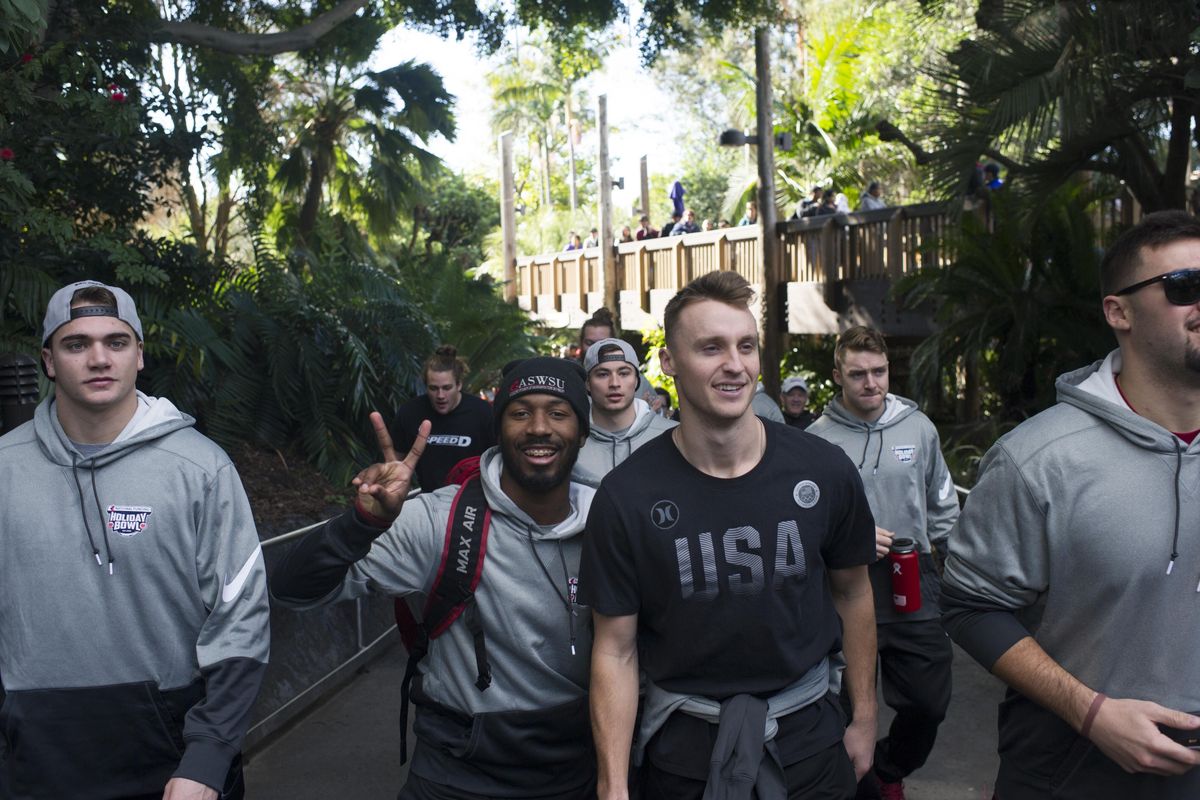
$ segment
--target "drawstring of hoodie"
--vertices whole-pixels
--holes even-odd
[[[1171,556],[1165,575],[1171,575],[1178,556],[1178,546],[1180,515],[1180,497],[1179,484],[1182,462],[1182,449],[1176,441],[1176,466],[1174,480],[1174,525]],[[1196,590],[1200,593],[1200,583]]]
[[[98,565],[103,567],[103,562],[97,547],[86,516],[85,503],[82,487],[78,477],[76,462],[72,458],[72,473],[76,486],[79,499],[79,508],[89,542]],[[107,528],[103,525],[103,509],[98,497],[94,468],[90,470],[91,478],[92,493],[99,517],[102,522],[102,533],[105,550],[108,560],[108,571],[111,576],[114,571],[114,562],[107,532]]]
[[[535,559],[552,588],[556,596],[563,604],[568,616],[570,649],[572,656],[576,655],[576,645],[575,618],[577,614],[570,591],[570,578],[560,540],[555,540],[564,577],[567,582],[568,591],[565,597],[559,590],[557,584],[537,552],[531,528],[527,527],[526,532],[531,551]]]
[[[865,463],[870,440],[872,432],[872,428],[868,427],[862,454],[857,468],[861,471]],[[881,461],[883,445],[883,433],[882,428],[879,431],[879,442],[876,459],[872,475],[877,474]]]

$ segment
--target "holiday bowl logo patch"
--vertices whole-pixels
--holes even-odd
[[[894,455],[900,463],[910,463],[914,460],[916,445],[898,445],[891,448]]]
[[[794,487],[793,494],[794,501],[802,508],[807,509],[813,508],[820,499],[820,490],[816,483],[810,480],[803,480]]]
[[[122,536],[133,536],[146,529],[150,517],[152,513],[152,508],[143,506],[128,506],[110,505],[107,510],[108,516],[107,527]]]

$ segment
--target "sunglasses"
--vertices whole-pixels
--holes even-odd
[[[1200,301],[1200,269],[1183,269],[1159,275],[1121,289],[1112,294],[1119,296],[1130,294],[1150,285],[1162,282],[1166,299],[1173,305],[1193,305]]]

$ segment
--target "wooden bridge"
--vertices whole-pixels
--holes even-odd
[[[831,334],[856,324],[868,324],[892,336],[924,337],[931,331],[930,314],[901,310],[887,299],[892,280],[921,268],[945,263],[941,237],[950,223],[946,204],[930,203],[780,222],[774,235],[779,236],[783,282],[778,291],[789,334]],[[763,292],[762,226],[754,225],[618,244],[615,263],[622,328],[639,329],[661,325],[663,309],[673,294],[693,278],[715,270],[735,270]],[[516,291],[520,306],[553,327],[576,327],[604,302],[600,247],[516,258]]]

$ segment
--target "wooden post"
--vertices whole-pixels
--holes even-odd
[[[770,68],[769,35],[766,27],[755,29],[756,97],[758,151],[758,204],[762,230],[763,286],[761,328],[761,365],[765,390],[772,399],[779,398],[782,349],[781,320],[782,307],[779,301],[780,278],[779,239],[775,201],[774,158],[774,138]]]
[[[590,286],[583,250],[579,250],[575,261],[576,269],[578,300],[579,308],[585,312],[590,312],[591,310],[587,308],[587,296]]]
[[[886,272],[892,281],[898,280],[905,273],[903,236],[905,215],[902,208],[896,208],[892,213],[885,226],[887,240],[886,249]]]
[[[504,294],[506,301],[515,303],[517,298],[516,271],[515,189],[513,175],[512,134],[510,130],[499,135],[501,202],[502,252],[505,285]]]
[[[597,97],[597,119],[599,134],[599,149],[600,215],[600,263],[601,267],[603,304],[612,311],[619,331],[620,325],[618,295],[619,283],[616,269],[612,225],[612,199],[611,195],[612,183],[609,168],[608,127],[607,118],[607,97],[602,94]]]
[[[572,95],[573,87],[569,87],[565,99],[568,148],[571,214],[573,219],[577,209],[577,180],[575,156],[574,122],[572,110]]]
[[[649,181],[647,157],[643,155],[640,159],[640,192],[641,214],[650,215]],[[650,223],[653,224],[653,219]]]

